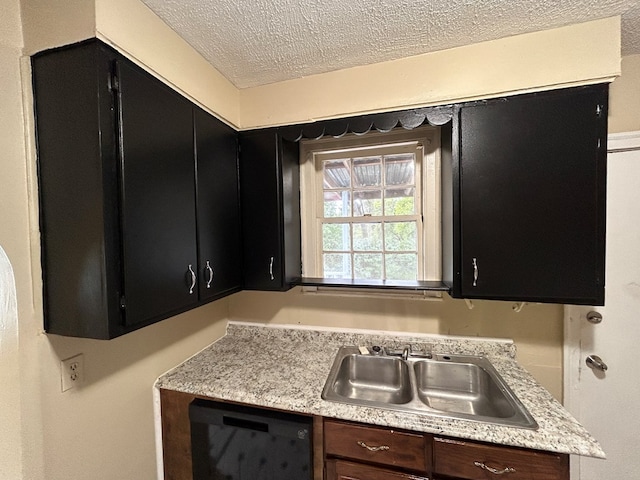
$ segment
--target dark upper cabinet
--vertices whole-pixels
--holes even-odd
[[[117,141],[116,100],[111,91],[112,67],[117,58],[114,53],[94,42],[35,55],[32,60],[37,142],[40,224],[44,296],[44,319],[46,332],[85,337],[108,338],[126,332],[120,307],[122,280],[119,267],[121,263]]]
[[[194,110],[194,119],[196,146],[198,251],[199,279],[200,300],[214,299],[240,290],[242,283],[242,252],[238,181],[237,140],[237,132],[197,106]]]
[[[444,169],[444,181],[451,180],[453,186],[442,190],[450,193],[453,203],[444,200],[443,217],[454,222],[444,228],[444,237],[452,244],[445,249],[444,272],[451,284],[451,292],[453,297],[602,305],[604,297],[607,100],[607,86],[600,85],[498,99],[460,107],[454,119],[453,134],[443,142],[445,159],[450,158],[453,163]]]
[[[195,185],[192,108],[188,101],[148,74],[129,62],[117,61],[116,66],[120,148],[119,165],[123,269],[123,300],[125,325],[131,326],[192,306],[198,302]]]
[[[298,142],[285,140],[277,128],[238,133],[191,103],[103,43],[96,39],[34,55],[32,59],[37,142],[45,327],[48,333],[95,338],[111,338],[245,288],[252,290],[286,290],[301,281],[301,256]],[[604,294],[607,86],[602,85],[531,94],[454,106],[451,125],[442,127],[442,156],[443,278],[453,297],[602,305]]]
[[[236,133],[98,40],[93,40],[39,54],[32,58],[38,154],[38,172],[44,294],[45,331],[55,334],[110,339],[240,289],[239,219]]]
[[[301,279],[301,251],[299,185],[299,156],[298,143],[285,140],[279,135],[277,128],[244,132],[240,136],[240,172],[243,250],[243,266],[244,288],[251,290],[287,290]]]

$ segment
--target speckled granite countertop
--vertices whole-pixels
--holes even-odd
[[[156,387],[219,399],[346,420],[513,446],[604,458],[605,454],[596,440],[525,370],[515,360],[516,346],[510,341],[490,339],[423,335],[398,335],[381,332],[332,331],[230,322],[225,336],[157,380]],[[485,354],[539,425],[537,431],[425,414],[417,414],[330,402],[321,399],[321,392],[339,347],[347,345],[404,345],[408,344],[429,344],[434,353]]]

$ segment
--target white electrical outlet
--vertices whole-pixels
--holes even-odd
[[[81,384],[84,379],[84,358],[82,353],[61,361],[61,390],[64,392]]]

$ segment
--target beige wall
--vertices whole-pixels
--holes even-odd
[[[25,52],[27,55],[42,50],[83,40],[95,36],[95,5],[93,1],[79,0],[11,0],[21,5],[22,20]]]
[[[153,72],[193,101],[236,128],[240,127],[239,110],[239,91],[191,47],[138,0],[96,0],[96,24],[97,36],[111,43],[131,58]]]
[[[22,452],[22,426],[24,415],[22,389],[22,361],[24,357],[21,353],[18,319],[27,321],[33,317],[32,312],[30,292],[31,285],[29,276],[30,256],[28,230],[26,174],[19,60],[22,47],[22,35],[20,19],[20,5],[18,0],[1,2],[0,7],[0,66],[0,92],[0,172],[0,247],[3,251],[0,302],[10,302],[0,306],[0,420],[0,478],[21,478]],[[20,317],[16,301],[16,288],[20,296]]]
[[[100,341],[52,336],[48,336],[36,347],[43,371],[40,376],[44,479],[105,479],[151,479],[156,475],[152,386],[158,376],[184,360],[224,334],[228,310],[226,301],[220,301],[110,341]],[[59,361],[79,353],[84,353],[85,381],[81,388],[60,393]],[[78,455],[67,455],[76,451]]]
[[[623,57],[622,62],[622,76],[615,80],[612,84],[610,90],[609,117],[609,133],[616,133],[634,131],[640,131],[640,54],[631,56]]]
[[[0,239],[0,386],[0,467],[0,478],[19,478],[21,451],[21,417],[20,394],[18,318],[15,281],[12,267],[4,249],[16,252],[20,250],[19,240]],[[3,101],[0,113],[0,132],[6,132],[0,135],[0,149],[8,158],[21,159],[25,157],[20,148],[20,143],[7,142],[6,135],[21,137],[22,133],[20,118],[20,83],[17,66],[17,60],[21,43],[21,34],[19,26],[19,6],[17,2],[4,2],[0,7],[0,17],[8,20],[3,26],[6,30],[0,39],[0,64],[5,66],[0,73],[0,88],[5,96],[12,101],[6,105]],[[9,226],[10,209],[20,209],[20,198],[13,198],[13,194],[20,192],[20,171],[16,172],[0,161],[0,178],[19,181],[16,189],[2,185],[0,191],[0,226]]]
[[[239,127],[239,91],[188,44],[154,14],[148,7],[138,0],[21,0],[24,29],[24,50],[27,55],[46,49],[72,43],[93,37],[97,37],[112,45],[134,61],[153,73],[175,89],[232,126]]]
[[[7,0],[0,7],[0,92],[0,152],[0,245],[5,250],[15,273],[18,319],[9,319],[0,329],[0,365],[19,373],[3,377],[0,409],[11,422],[2,426],[3,443],[11,447],[0,458],[10,477],[33,480],[82,479],[152,479],[155,474],[151,386],[158,375],[222,335],[227,317],[281,323],[298,323],[505,337],[515,338],[520,348],[520,358],[550,390],[559,396],[561,324],[561,307],[528,305],[519,313],[512,312],[510,303],[478,302],[471,312],[461,301],[421,302],[389,300],[337,299],[303,296],[298,289],[285,293],[242,293],[108,342],[43,335],[34,151],[28,63],[23,61],[24,79],[20,74],[20,56],[34,51],[97,35],[109,42],[231,123],[240,125],[240,93],[233,89],[137,0],[55,0]],[[85,385],[64,393],[60,391],[60,360],[81,352],[85,357]],[[403,106],[401,100],[389,98],[382,106],[371,98],[352,104],[336,102],[327,116]],[[261,124],[259,117],[277,123],[296,114],[296,106],[290,103],[280,107],[279,117],[270,117],[268,103],[246,124]],[[584,78],[584,68],[615,74],[615,57],[589,64],[568,65],[566,70]],[[413,76],[399,84],[411,89]],[[464,58],[458,57],[449,68],[462,64]],[[459,79],[460,84],[473,83],[473,79]],[[533,46],[522,44],[522,52]]]
[[[616,17],[561,28],[517,36],[371,65],[353,68],[242,90],[240,100],[242,128],[298,123],[319,119],[437,104],[444,104],[539,90],[610,81],[620,73],[620,19]]]

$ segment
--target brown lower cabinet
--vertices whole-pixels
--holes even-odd
[[[443,436],[325,418],[316,416],[313,423],[314,459],[314,480],[485,480],[497,478],[508,480],[569,480],[569,455],[451,438]],[[160,389],[165,480],[192,480],[191,463],[191,442],[188,408],[195,395]]]

